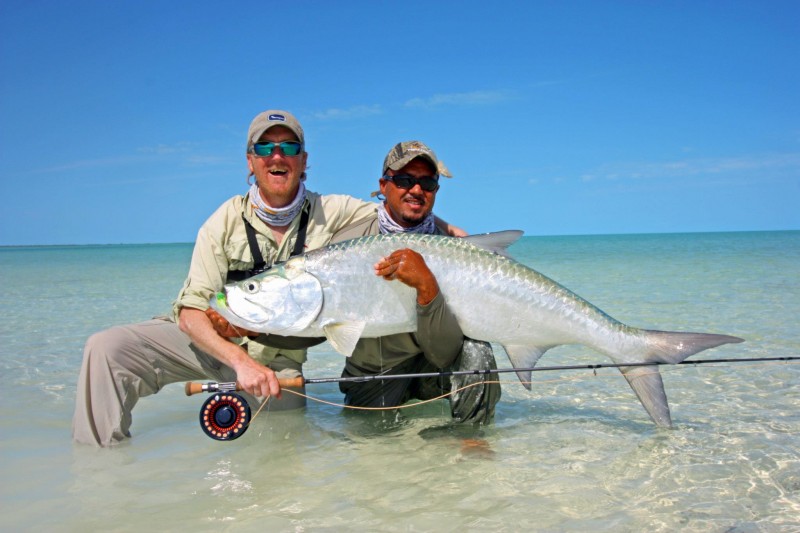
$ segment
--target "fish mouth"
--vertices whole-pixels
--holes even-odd
[[[225,292],[218,292],[209,301],[210,306],[229,322],[235,326],[246,329],[254,330],[256,326],[267,321],[268,319],[260,321],[253,321],[243,317],[234,312],[228,305],[227,296]]]
[[[214,297],[210,302],[212,306],[218,311],[224,310],[227,311],[227,298],[224,292],[217,292]]]
[[[227,305],[227,298],[225,292],[217,292],[209,301],[210,307],[217,312],[230,322],[232,317],[239,318]]]

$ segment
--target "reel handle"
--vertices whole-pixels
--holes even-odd
[[[212,382],[208,383],[188,382],[185,385],[185,394],[188,396],[204,392],[233,391],[233,390],[240,391],[242,390],[237,381],[234,388],[230,383],[223,384]],[[279,385],[283,388],[302,388],[305,382],[303,377],[278,379]]]

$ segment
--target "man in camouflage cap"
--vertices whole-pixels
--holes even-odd
[[[386,375],[436,372],[442,370],[480,370],[495,369],[496,365],[491,346],[487,343],[466,338],[449,308],[434,276],[419,253],[409,249],[396,250],[376,265],[375,273],[389,280],[397,280],[417,290],[417,331],[378,338],[359,340],[351,357],[347,359],[342,376],[348,377],[379,374]],[[372,196],[383,196],[376,215],[346,228],[333,236],[333,242],[369,235],[404,232],[430,234],[443,234],[434,223],[433,209],[441,175],[451,177],[450,172],[430,148],[420,141],[409,141],[396,144],[385,157],[378,190]],[[488,380],[485,374],[442,378],[415,378],[339,383],[348,406],[369,407],[389,407],[398,406],[412,399],[424,400],[441,396],[451,391],[457,391],[450,398],[452,416],[460,422],[480,424],[491,422],[501,392],[499,384]]]
[[[420,157],[430,162],[433,166],[438,174],[450,178],[452,176],[444,163],[438,160],[433,150],[420,141],[407,141],[399,143],[393,147],[384,159],[383,168],[383,173],[385,176],[387,169],[398,171],[414,159]]]

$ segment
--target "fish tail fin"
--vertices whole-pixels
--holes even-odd
[[[645,362],[679,363],[688,357],[701,351],[725,344],[744,342],[741,338],[725,335],[701,333],[671,332],[648,330],[643,330],[647,346]],[[652,420],[660,427],[672,427],[671,417],[666,394],[660,372],[656,366],[640,367],[621,367],[620,370],[637,396]]]
[[[645,336],[647,347],[646,358],[647,362],[679,363],[690,356],[708,349],[731,343],[742,343],[744,339],[732,336],[706,333],[674,332],[650,330],[642,330]]]
[[[660,427],[672,427],[672,422],[668,402],[661,375],[657,367],[653,366],[647,367],[637,366],[639,367],[620,367],[620,370],[653,421]]]

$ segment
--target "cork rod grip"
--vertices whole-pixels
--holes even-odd
[[[209,384],[205,384],[196,382],[187,382],[185,385],[185,394],[189,396],[203,392],[214,392],[217,389],[209,388]],[[278,379],[279,385],[283,388],[302,388],[304,385],[304,377],[297,377],[293,378]],[[241,390],[241,388],[237,382],[236,391]]]

